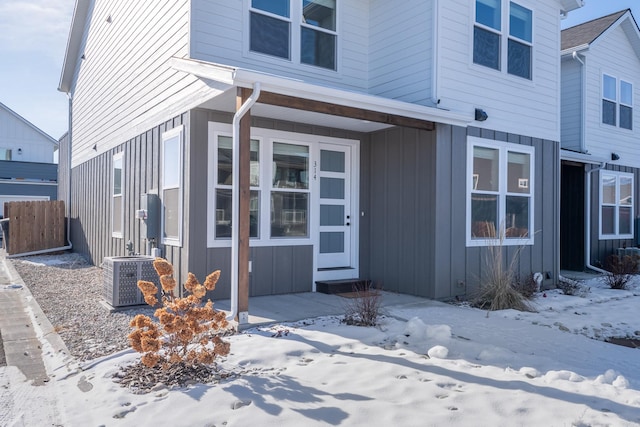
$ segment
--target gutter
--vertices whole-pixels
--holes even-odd
[[[231,270],[231,293],[230,306],[231,312],[226,320],[233,320],[238,314],[238,304],[239,282],[238,283],[239,256],[238,252],[240,239],[239,232],[239,170],[240,166],[239,157],[240,146],[239,135],[239,127],[241,119],[258,100],[261,90],[261,86],[260,82],[255,82],[253,86],[253,92],[233,116],[232,127],[232,184],[232,221]],[[246,313],[247,318],[249,313]]]
[[[586,210],[585,233],[585,263],[586,267],[603,274],[610,274],[606,270],[596,267],[591,264],[590,254],[591,234],[591,173],[602,170],[606,166],[607,162],[602,162],[599,166],[590,170],[586,174],[587,185],[586,198]]]

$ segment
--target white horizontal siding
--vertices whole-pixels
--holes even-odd
[[[0,107],[0,148],[8,149],[12,150],[12,160],[25,162],[53,163],[54,143],[27,123],[8,111]],[[21,149],[21,154],[17,154],[19,149]]]
[[[589,50],[586,54],[587,73],[586,78],[586,114],[585,139],[588,151],[595,156],[609,158],[613,151],[621,157],[615,164],[637,167],[640,163],[640,150],[638,150],[638,143],[640,136],[640,112],[638,106],[640,99],[640,60],[633,49],[627,36],[620,26],[604,34]],[[602,72],[632,83],[634,92],[633,127],[632,131],[602,124],[601,103]]]
[[[581,151],[582,119],[582,92],[583,88],[582,81],[582,66],[578,61],[571,58],[568,58],[562,61],[561,68],[561,147],[576,151]]]
[[[95,3],[91,23],[85,36],[84,51],[85,59],[80,62],[73,90],[73,167],[78,164],[121,143],[161,121],[170,117],[171,110],[186,104],[189,96],[205,86],[195,78],[173,70],[166,63],[171,56],[188,57],[189,0],[159,3],[152,0],[128,2],[114,0]],[[109,15],[112,22],[106,22]]]
[[[533,80],[529,80],[509,75],[505,69],[501,72],[473,64],[473,48],[474,2],[470,0],[448,0],[439,2],[439,42],[437,68],[438,81],[437,94],[442,108],[472,112],[476,108],[481,108],[487,112],[489,119],[484,122],[475,122],[476,125],[505,132],[559,141],[560,137],[559,115],[560,111],[560,32],[559,3],[555,1],[544,1],[522,0],[517,3],[534,11],[533,45]]]
[[[370,34],[369,92],[376,95],[422,104],[430,104],[433,57],[433,18],[432,1],[407,0],[400,4],[383,0],[372,0],[369,22]]]
[[[248,0],[192,0],[192,9],[191,58],[256,70],[318,84],[359,91],[366,91],[368,78],[367,74],[368,52],[368,0],[347,0],[338,2],[338,32],[337,70],[333,71],[255,53],[248,51],[248,31],[249,27]]]

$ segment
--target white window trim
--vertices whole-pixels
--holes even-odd
[[[124,230],[124,185],[125,181],[124,160],[124,152],[120,152],[113,155],[112,160],[112,165],[111,196],[111,221],[112,237],[117,238],[122,238]],[[121,210],[120,214],[121,218],[121,223],[122,231],[118,232],[113,230],[114,206],[114,200],[117,195],[115,194],[114,181],[115,161],[121,160],[121,180],[120,184],[121,188],[121,192],[119,195],[121,198]]]
[[[302,0],[290,0],[290,17],[288,18],[258,9],[254,9],[251,5],[251,0],[247,0],[243,2],[243,16],[246,17],[244,25],[243,42],[243,48],[244,56],[248,58],[254,58],[260,61],[269,63],[280,66],[285,62],[289,68],[293,66],[302,70],[316,74],[320,74],[330,77],[335,77],[336,73],[340,73],[342,60],[341,59],[340,49],[342,37],[341,24],[341,0],[336,0],[336,30],[333,31],[318,27],[305,24],[302,20]],[[258,13],[287,22],[291,25],[290,40],[290,58],[282,58],[254,51],[250,49],[250,40],[251,22],[250,15],[252,11]],[[301,62],[301,49],[300,45],[301,29],[303,26],[335,35],[336,39],[335,54],[335,69],[330,69]],[[295,16],[301,17],[296,21]]]
[[[624,132],[633,132],[633,130],[635,123],[633,111],[634,107],[633,103],[634,101],[634,83],[627,79],[618,77],[611,73],[606,72],[602,72],[600,79],[601,90],[600,109],[600,126],[610,129],[614,128]],[[603,110],[602,101],[606,100],[615,104],[616,120],[616,124],[613,125],[603,122]],[[621,115],[620,110],[620,105],[630,107],[632,110],[632,129],[625,128],[620,126]],[[612,99],[605,97],[604,90],[604,77],[607,76],[615,80],[616,94],[616,99]],[[621,83],[624,82],[632,86],[632,104],[627,104],[622,102]]]
[[[472,136],[467,136],[467,165],[465,178],[466,182],[466,247],[501,246],[528,246],[534,244],[535,226],[534,218],[535,206],[535,147],[486,139]],[[473,239],[471,235],[471,200],[473,188],[473,165],[474,145],[499,150],[499,166],[498,215],[498,225],[497,238]],[[529,238],[504,238],[501,243],[499,236],[504,233],[503,227],[505,223],[506,207],[506,199],[507,195],[522,196],[526,195],[521,193],[510,193],[506,192],[507,180],[506,175],[507,155],[508,151],[523,153],[530,155],[529,187],[530,191],[528,195],[530,199],[529,212]]]
[[[166,189],[177,188],[175,187],[165,187],[163,183],[165,166],[164,149],[164,142],[177,136],[179,139],[179,158],[178,162],[180,170],[179,173],[179,186],[178,184],[179,193],[178,197],[179,203],[179,219],[178,238],[168,237],[162,236],[162,244],[172,246],[181,246],[183,234],[183,215],[184,203],[183,199],[184,167],[183,161],[184,157],[184,126],[180,125],[161,134],[161,146],[160,155],[161,159],[160,188],[159,194],[161,202],[161,220],[160,231],[162,235],[165,229],[164,204],[163,196]]]
[[[598,206],[599,226],[599,240],[606,240],[632,239],[634,238],[635,216],[635,200],[633,200],[635,197],[635,179],[633,173],[605,170],[601,170],[599,174],[599,202]],[[603,234],[602,227],[602,208],[604,204],[603,201],[603,178],[608,175],[616,177],[616,204],[606,204],[606,206],[615,206],[615,213],[614,217],[616,233],[614,234]],[[619,202],[620,182],[621,177],[631,178],[631,192],[632,196],[631,211],[630,215],[631,219],[631,233],[627,234],[619,234],[619,210],[620,206]]]
[[[534,5],[524,0],[513,1],[511,0],[501,0],[501,31],[476,22],[476,1],[473,0],[473,4],[471,16],[470,49],[471,54],[469,58],[471,68],[475,70],[494,75],[498,74],[502,77],[508,78],[520,83],[529,84],[533,85],[535,78],[536,51],[535,46],[536,35],[535,32],[535,25],[536,13]],[[474,51],[474,33],[473,29],[475,26],[494,33],[500,35],[500,69],[498,70],[475,63],[473,59]],[[531,47],[531,74],[530,78],[525,78],[508,72],[508,42],[509,38]],[[512,2],[529,10],[532,12],[532,43],[510,35],[510,3]]]
[[[250,247],[296,246],[307,245],[318,245],[318,237],[315,229],[319,208],[316,203],[319,192],[319,181],[314,179],[314,163],[319,159],[318,143],[333,143],[339,145],[349,145],[353,147],[358,147],[359,141],[314,135],[251,127],[251,139],[259,140],[260,176],[260,186],[251,188],[260,192],[259,221],[259,233],[258,238],[250,238]],[[285,237],[270,237],[271,191],[279,191],[272,188],[272,150],[273,142],[278,142],[309,146],[309,184],[308,228],[308,236],[295,238]],[[231,247],[231,239],[215,239],[215,194],[217,174],[217,140],[219,135],[232,136],[232,126],[227,124],[215,122],[209,122],[208,131],[208,162],[207,205],[208,209],[207,222],[207,246],[211,248],[222,248]],[[358,170],[353,170],[352,187],[358,184]],[[357,168],[357,159],[353,159],[351,167]],[[352,206],[353,212],[357,212],[357,204]],[[360,152],[354,150],[354,156]]]

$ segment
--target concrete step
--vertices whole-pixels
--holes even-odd
[[[336,280],[320,281],[316,281],[316,291],[321,293],[330,294],[337,294],[355,292],[361,292],[369,289],[371,285],[371,281],[369,280],[357,278],[357,279]]]

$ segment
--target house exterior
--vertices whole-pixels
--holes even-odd
[[[153,245],[174,264],[182,281],[189,270],[201,278],[218,267],[224,272],[213,297],[233,297],[235,265],[239,265],[238,281],[248,280],[248,296],[313,291],[318,281],[359,278],[371,280],[387,290],[440,299],[471,296],[478,288],[489,248],[501,242],[508,257],[519,251],[518,274],[544,273],[546,286],[554,284],[559,274],[560,17],[583,4],[577,0],[414,0],[397,3],[379,0],[180,0],[171,2],[77,1],[59,88],[71,98],[70,144],[71,234],[74,248],[99,265],[106,256],[124,255],[129,240],[137,253],[149,253]]]
[[[640,153],[636,147],[640,133],[640,116],[633,103],[639,98],[640,70],[640,32],[630,10],[625,10],[562,30],[561,95],[562,194],[561,215],[561,267],[579,271],[586,267],[599,269],[606,268],[607,259],[617,248],[636,246],[638,233],[636,219],[638,215],[638,182],[640,167]]]
[[[58,142],[5,105],[0,102],[0,215],[2,215],[4,202],[30,200],[55,200],[57,196],[57,164],[54,164],[54,152],[58,146]]]

